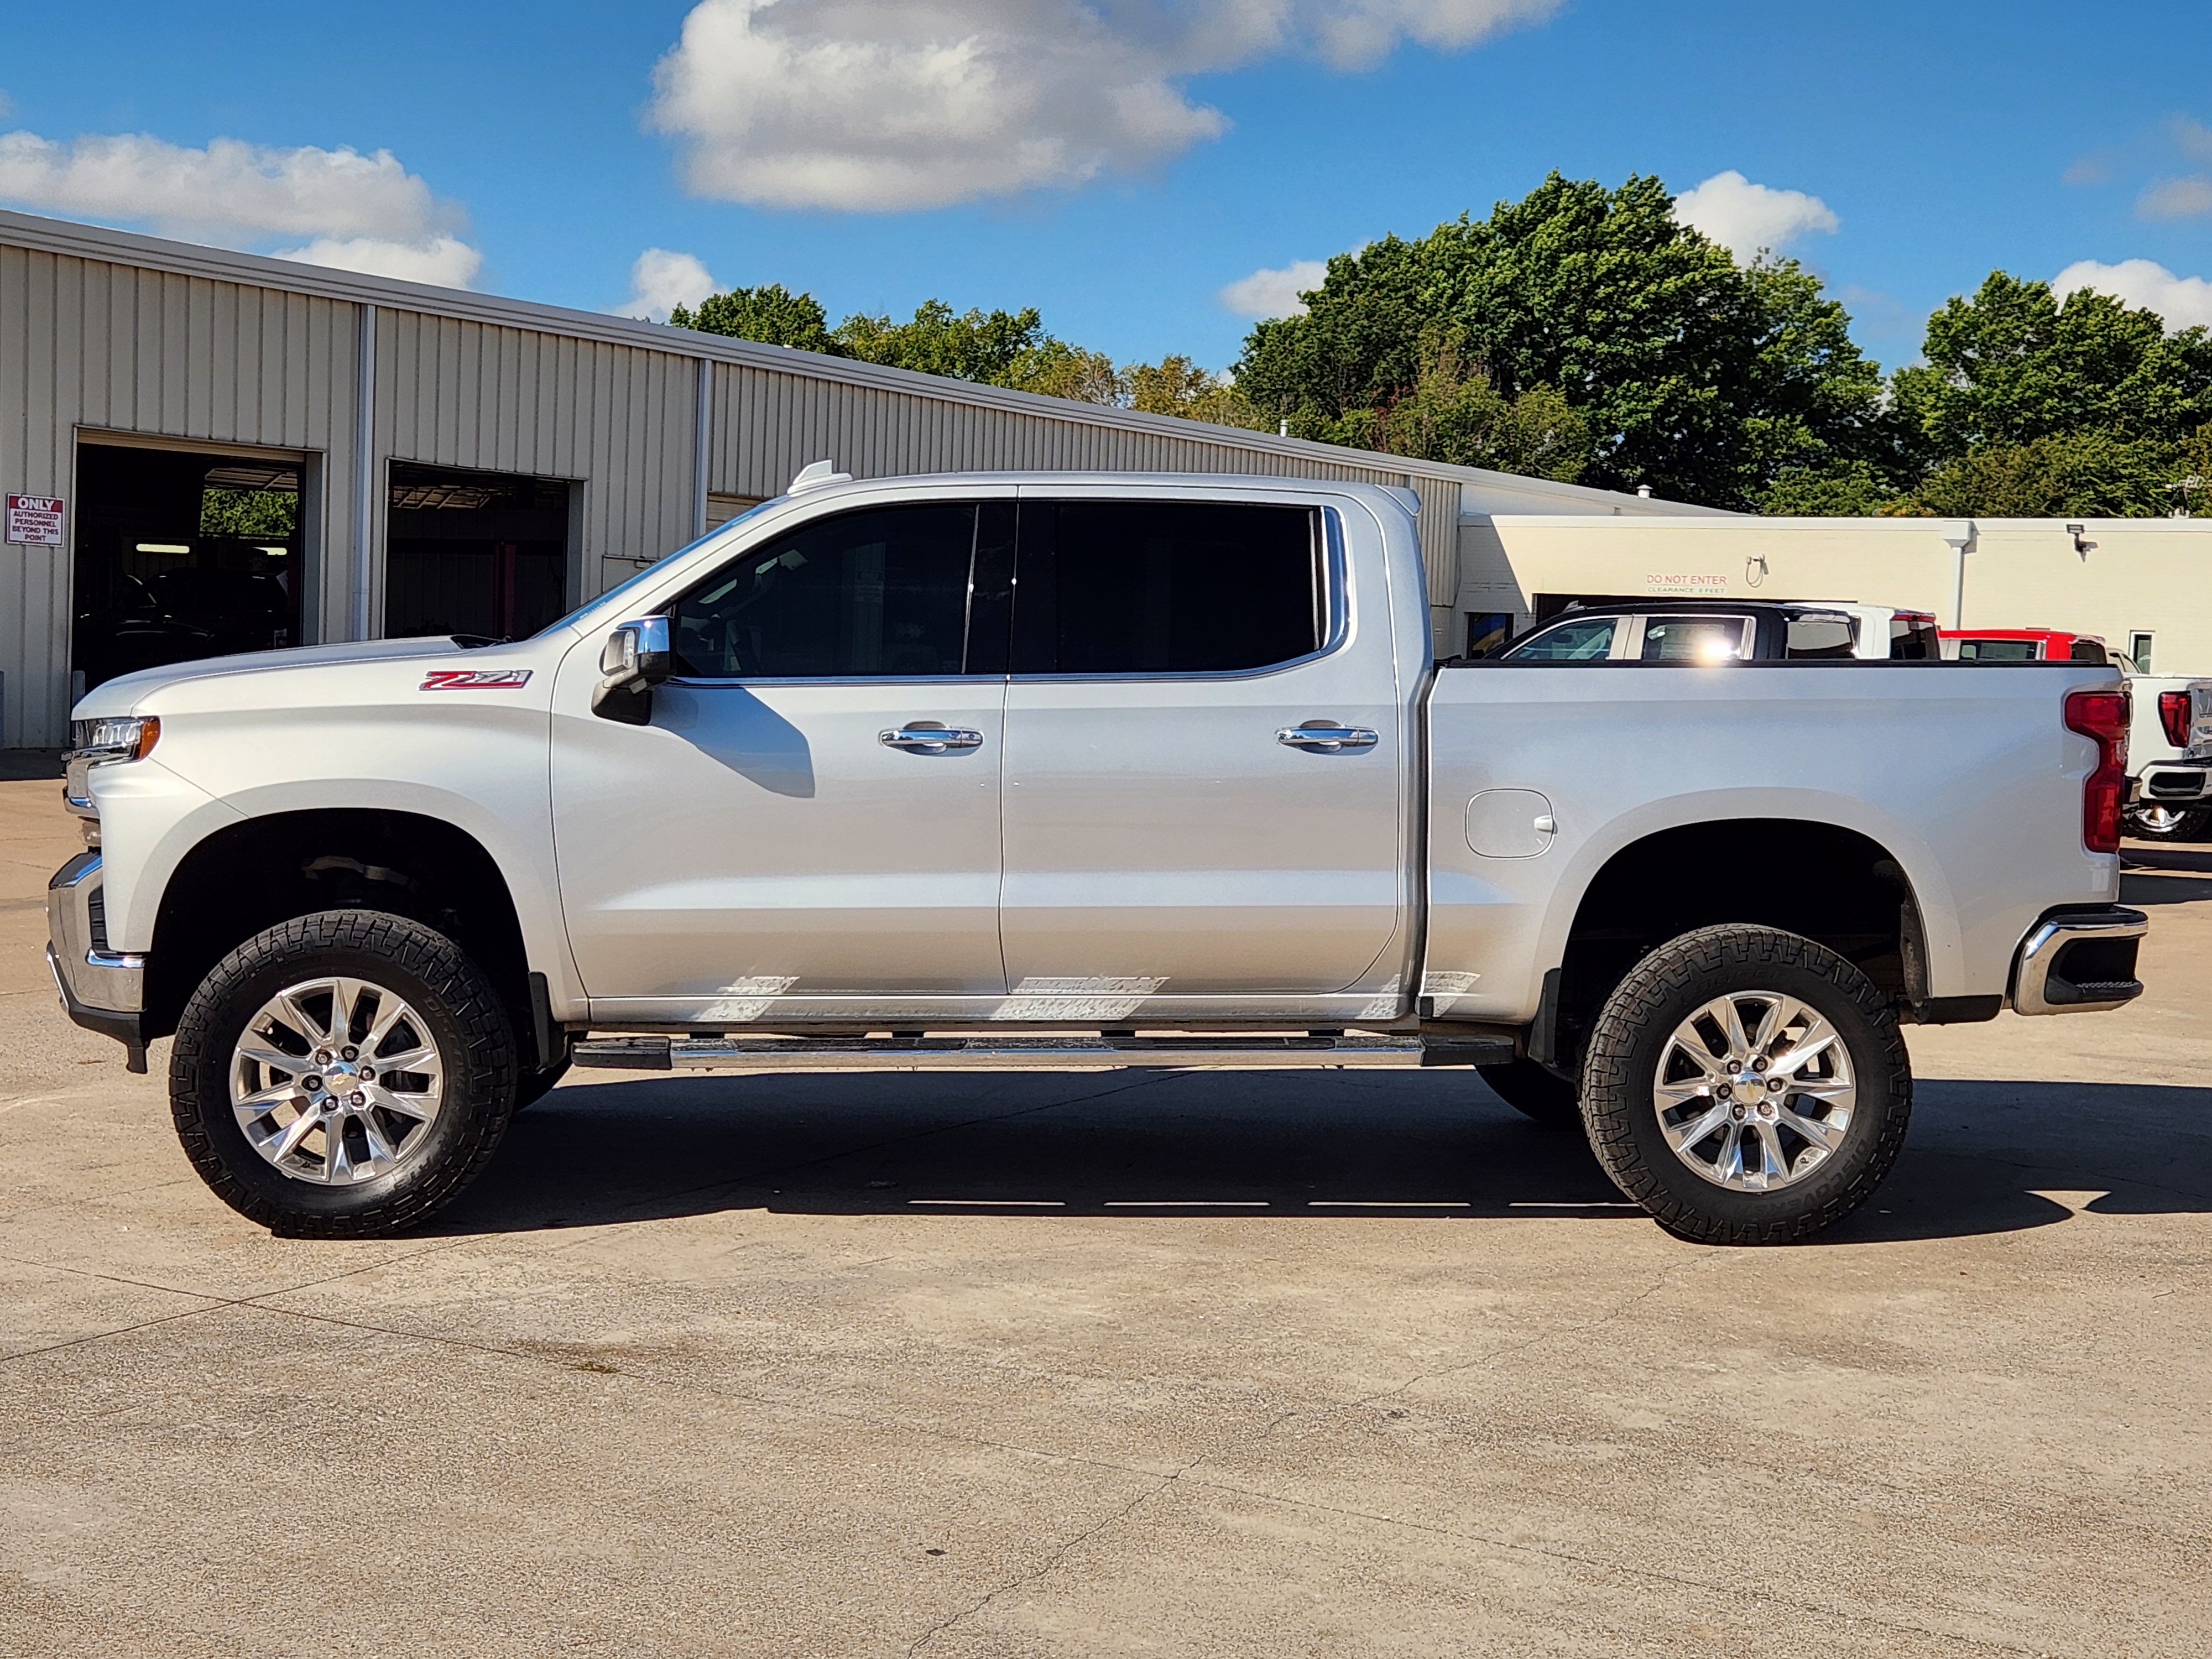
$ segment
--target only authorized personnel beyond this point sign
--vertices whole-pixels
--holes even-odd
[[[5,496],[5,539],[8,543],[32,545],[63,546],[64,501],[61,498],[10,494]]]

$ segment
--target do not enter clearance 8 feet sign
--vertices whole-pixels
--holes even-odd
[[[5,496],[5,539],[7,543],[30,545],[63,546],[64,504],[62,498],[10,494]]]

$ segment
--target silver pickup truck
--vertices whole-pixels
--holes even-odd
[[[1581,1129],[1620,1188],[1683,1237],[1743,1243],[1802,1238],[1862,1204],[1898,1156],[1912,1099],[1903,1024],[2106,1009],[2134,998],[2142,915],[2117,907],[2129,703],[2115,669],[2063,663],[1992,670],[1903,661],[1434,663],[1413,498],[1385,487],[1298,480],[1111,475],[950,476],[853,483],[817,466],[772,500],[527,640],[399,639],[201,661],[114,679],[82,700],[66,793],[88,845],[52,883],[50,959],[69,1013],[131,1049],[173,1032],[168,1084],[184,1148],[216,1194],[253,1220],[296,1234],[360,1236],[420,1223],[484,1168],[510,1119],[574,1065],[625,1068],[1468,1066],[1531,1117]]]

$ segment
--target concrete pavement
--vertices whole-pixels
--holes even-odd
[[[175,1148],[159,1079],[127,1077],[118,1048],[64,1022],[40,961],[45,878],[74,844],[49,782],[0,783],[0,1650],[14,1654],[1625,1655],[2172,1655],[2205,1650],[2212,1607],[2208,1030],[2197,1006],[2212,960],[2212,848],[2142,852],[2127,897],[2154,908],[2146,1000],[2121,1014],[1912,1031],[1921,1103],[1905,1159],[1869,1211],[1809,1247],[1751,1252],[1686,1246],[1622,1206],[1578,1144],[1529,1126],[1465,1075],[1256,1074],[576,1078],[518,1120],[488,1177],[428,1234],[335,1246],[269,1238],[211,1199]]]

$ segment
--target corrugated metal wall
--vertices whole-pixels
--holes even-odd
[[[344,301],[0,245],[0,489],[61,496],[70,502],[69,534],[75,535],[74,449],[80,428],[322,453],[320,501],[349,500],[351,486],[349,432],[355,395],[356,307]],[[0,669],[7,675],[0,717],[0,747],[55,746],[66,739],[71,549],[0,545]],[[331,544],[326,523],[308,525],[310,586]]]
[[[1431,598],[1448,608],[1456,584],[1456,540],[1462,485],[1457,480],[1249,447],[1237,442],[1107,425],[1084,418],[1082,404],[1069,404],[1067,415],[998,408],[913,392],[718,363],[714,388],[709,489],[756,497],[780,493],[800,466],[825,457],[860,477],[968,470],[1086,470],[1236,473],[1357,480],[1413,487],[1422,497],[1421,529]]]
[[[380,457],[578,481],[581,501],[572,505],[571,591],[593,594],[633,571],[637,558],[658,556],[694,538],[693,480],[697,368],[689,357],[514,328],[380,307],[377,336],[377,452]],[[383,544],[383,492],[379,492],[373,545]],[[372,617],[383,617],[380,586],[373,593]]]

